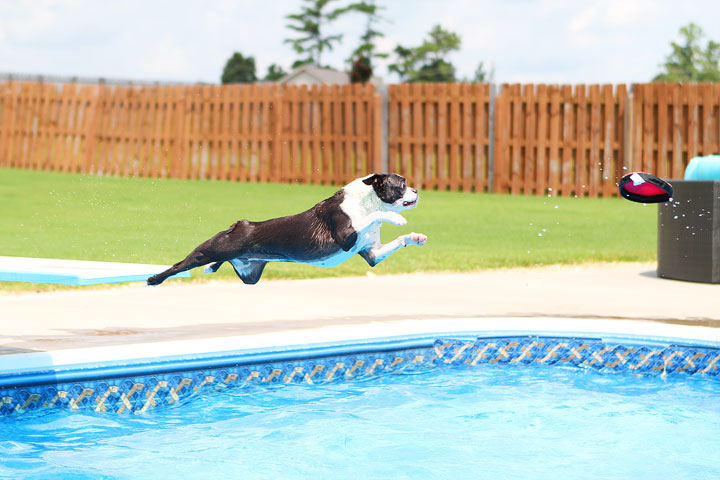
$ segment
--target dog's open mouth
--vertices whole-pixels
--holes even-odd
[[[417,198],[416,200],[410,201],[403,201],[403,207],[406,207],[415,205],[417,202]]]

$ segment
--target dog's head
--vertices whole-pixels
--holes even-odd
[[[408,187],[405,177],[395,174],[374,174],[362,179],[363,183],[372,187],[375,193],[382,203],[385,210],[398,212],[416,207],[419,197],[417,189]]]

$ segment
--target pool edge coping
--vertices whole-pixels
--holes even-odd
[[[601,339],[605,341],[619,341],[630,340],[635,343],[673,345],[689,345],[720,348],[720,329],[711,327],[665,324],[634,320],[611,320],[587,318],[545,317],[539,319],[524,317],[471,317],[458,319],[438,318],[386,322],[378,321],[360,325],[327,326],[318,328],[232,336],[66,349],[0,355],[0,377],[23,376],[38,372],[51,372],[100,368],[126,368],[182,362],[201,364],[229,357],[284,356],[321,349],[336,354],[360,348],[367,350],[371,346],[385,348],[392,344],[426,344],[439,337],[465,337],[540,336]]]

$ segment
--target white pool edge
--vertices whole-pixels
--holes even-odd
[[[49,370],[79,365],[121,363],[177,357],[189,357],[230,352],[239,353],[250,351],[311,348],[316,345],[349,342],[372,342],[380,339],[399,338],[424,335],[428,336],[475,335],[485,336],[522,335],[538,335],[599,338],[604,339],[631,337],[636,341],[705,346],[720,348],[720,329],[708,327],[681,325],[647,321],[579,318],[476,317],[472,318],[436,318],[396,321],[373,321],[360,325],[340,325],[266,333],[199,339],[129,344],[0,355],[0,375],[35,370]]]

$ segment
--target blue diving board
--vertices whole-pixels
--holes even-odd
[[[166,270],[169,266],[157,265],[122,263],[73,260],[0,256],[0,281],[27,282],[84,286],[90,285],[142,281],[146,281],[148,277]],[[168,278],[190,277],[190,272],[185,271]]]

